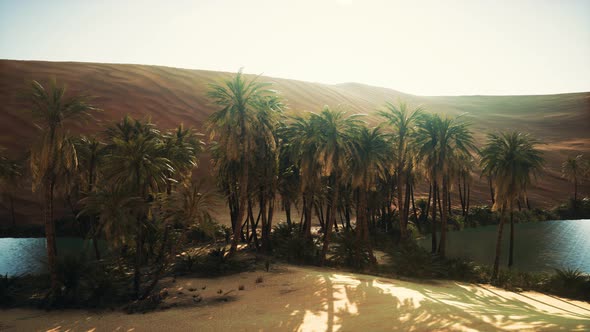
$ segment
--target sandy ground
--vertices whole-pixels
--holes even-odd
[[[411,282],[340,272],[335,270],[286,266],[276,266],[269,272],[248,272],[216,279],[182,278],[166,281],[170,295],[166,300],[173,308],[145,314],[128,315],[121,312],[94,312],[75,310],[46,312],[37,310],[15,309],[0,311],[0,331],[582,331],[590,329],[590,303],[572,301],[533,292],[514,293],[484,285],[467,284],[455,282]],[[255,281],[262,276],[262,282]],[[245,290],[238,290],[241,284]]]

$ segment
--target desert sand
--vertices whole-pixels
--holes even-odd
[[[7,331],[394,331],[584,331],[590,329],[590,304],[532,292],[515,293],[487,285],[479,285],[448,281],[406,281],[342,272],[336,270],[279,265],[272,267],[270,272],[257,271],[210,279],[192,278],[179,278],[174,282],[170,279],[165,281],[169,295],[165,301],[171,308],[143,314],[129,315],[119,311],[96,312],[79,310],[54,311],[50,312],[28,309],[15,309],[0,311],[0,331]],[[262,276],[262,282],[255,281]],[[245,290],[238,290],[241,284]]]

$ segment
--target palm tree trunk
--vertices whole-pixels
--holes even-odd
[[[142,228],[142,217],[138,217],[136,227],[137,227],[136,248],[136,253],[134,271],[134,294],[137,299],[140,295],[140,291],[141,277],[140,272],[142,260],[142,252],[143,244],[142,246],[143,239],[142,241],[143,235]]]
[[[413,184],[410,188],[412,208],[413,210],[414,219],[419,232],[423,231],[421,229],[420,223],[418,219],[416,205],[415,207],[414,191],[414,187]]]
[[[493,268],[492,276],[492,280],[495,281],[497,280],[498,276],[499,263],[501,251],[501,245],[503,232],[503,228],[505,220],[505,201],[502,205],[501,212],[501,216],[500,223],[498,227],[497,239],[496,246],[496,250]]]
[[[345,206],[345,211],[344,211],[346,222],[346,229],[349,230],[351,229],[351,225],[350,221],[351,217],[351,203],[349,202],[347,202]]]
[[[405,221],[404,204],[405,202],[403,198],[403,181],[402,170],[398,169],[397,183],[398,205],[399,215],[400,231],[400,235],[403,242],[407,237],[406,231],[407,229],[407,225]]]
[[[510,236],[509,253],[509,257],[508,266],[510,269],[513,265],[513,261],[514,241],[514,231],[513,210],[513,203],[511,200],[510,205]]]
[[[466,188],[466,209],[465,222],[467,223],[469,219],[470,203],[470,185],[468,184],[467,183]]]
[[[410,203],[410,193],[411,189],[409,183],[406,183],[405,189],[404,206],[403,208],[404,212],[404,226],[406,230],[406,239],[410,237],[407,230],[408,226],[409,213]]]
[[[465,205],[464,196],[462,192],[461,181],[461,177],[459,176],[457,180],[458,186],[458,190],[460,201],[462,212],[462,216],[465,216]]]
[[[432,186],[432,197],[433,195],[432,204],[433,204],[432,209],[432,237],[431,246],[432,244],[431,251],[433,253],[435,253],[437,248],[436,225],[436,214],[437,208],[436,204],[437,200],[436,201],[437,184],[435,179]]]
[[[489,186],[491,198],[492,205],[496,204],[495,203],[495,195],[492,183],[492,177],[490,176],[489,175],[488,180]]]
[[[240,179],[239,185],[240,185],[239,191],[240,200],[239,198],[238,215],[236,221],[236,226],[234,232],[228,257],[232,257],[237,250],[238,243],[241,238],[242,229],[242,225],[244,217],[246,210],[246,206],[248,198],[248,185],[249,167],[246,162],[246,159],[243,155],[241,164],[242,168],[242,173]],[[242,127],[242,132],[245,127]]]
[[[304,230],[304,236],[307,240],[311,238],[311,232],[312,214],[313,194],[308,190],[304,199],[304,221],[305,225]]]
[[[92,238],[93,246],[95,253],[96,260],[100,260],[101,258],[100,250],[98,245],[98,241],[95,230],[93,230],[93,234]],[[94,223],[94,217],[91,217],[91,221],[93,225]]]
[[[326,228],[324,220],[325,220],[323,214],[323,206],[318,202],[313,202],[316,214],[317,217],[320,224],[320,227],[323,233],[325,233],[325,228]]]
[[[58,286],[57,265],[57,252],[55,230],[55,224],[53,218],[53,205],[54,181],[48,180],[45,186],[45,211],[44,215],[45,219],[45,225],[46,241],[49,271],[51,283],[51,289],[53,293],[57,292],[59,288]]]
[[[336,213],[336,208],[339,196],[339,190],[335,187],[337,187],[337,177],[333,174],[331,181],[332,195],[332,199],[328,202],[330,206],[329,211],[329,215],[327,216],[326,223],[325,233],[323,246],[320,258],[320,265],[324,265],[327,253],[329,249],[330,239]]]
[[[436,193],[436,198],[438,202],[438,211],[441,217],[441,221],[442,223],[443,208],[443,204],[441,201],[441,193],[442,187],[439,189],[438,187]],[[444,195],[444,192],[443,193]]]
[[[425,211],[425,215],[428,216],[431,203],[432,193],[432,183],[429,183],[429,192],[428,196],[427,203]]]
[[[291,211],[291,203],[289,199],[285,199],[283,202],[284,210],[285,208],[286,221],[289,228],[290,229],[292,228]]]
[[[271,235],[273,218],[274,214],[274,201],[275,203],[274,195],[271,196],[273,197],[269,199],[268,206],[267,228],[266,234],[267,238],[267,247],[266,249],[269,253],[272,249],[271,244],[272,244],[270,236]]]
[[[448,185],[448,181],[447,176],[443,176],[442,190],[443,202],[442,201],[443,209],[441,219],[442,223],[441,224],[441,235],[439,247],[439,253],[442,258],[445,258],[446,252],[446,238],[447,228],[448,212],[447,207],[449,194]]]
[[[447,186],[447,195],[448,199],[447,203],[448,205],[447,214],[449,218],[451,217],[452,213],[452,198],[450,188],[450,183],[448,183]]]

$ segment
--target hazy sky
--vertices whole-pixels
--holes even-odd
[[[391,88],[409,93],[425,95],[491,94],[535,94],[590,91],[590,1],[547,0],[523,1],[374,1],[370,0],[262,1],[118,1],[100,0],[48,1],[0,0],[0,58],[152,64],[188,68],[233,71],[245,66],[245,72],[327,83],[358,82]]]

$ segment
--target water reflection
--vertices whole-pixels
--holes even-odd
[[[44,238],[0,238],[0,275],[18,276],[18,275],[43,273],[45,271],[47,258],[46,251],[46,243]],[[92,245],[91,241],[78,238],[57,238],[57,249],[59,255],[74,254],[90,254],[92,251]],[[104,251],[104,244],[101,244],[100,248]]]
[[[515,243],[514,260],[515,268],[524,271],[551,271],[555,268],[563,268],[578,269],[584,272],[590,273],[590,220],[566,220],[564,221],[556,221],[534,222],[515,224]],[[497,226],[484,226],[486,227],[470,228],[461,231],[449,232],[448,236],[447,251],[449,257],[469,258],[481,264],[493,264],[495,245],[497,234]],[[509,238],[509,227],[506,227],[504,233],[501,260],[501,265],[507,265]],[[430,237],[419,240],[421,246],[430,249]]]

